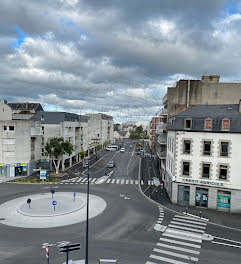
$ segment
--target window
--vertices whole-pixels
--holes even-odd
[[[227,142],[221,142],[220,156],[227,157],[228,157],[229,143]]]
[[[9,126],[9,131],[14,131],[14,126]]]
[[[44,121],[44,117],[45,116],[41,115],[41,121]]]
[[[7,126],[4,126],[4,130],[7,131]]]
[[[190,175],[190,163],[188,162],[183,162],[183,175],[188,176]]]
[[[222,180],[227,180],[227,175],[228,169],[226,165],[220,165],[219,170],[219,179]]]
[[[203,164],[202,175],[203,178],[209,178],[210,176],[210,164]]]
[[[187,129],[191,129],[192,125],[192,119],[185,119],[184,122],[184,128]]]
[[[223,119],[222,122],[222,130],[229,130],[230,128],[230,120],[228,119]]]
[[[211,141],[204,141],[203,146],[203,155],[210,156],[211,154]]]
[[[190,154],[191,146],[191,141],[189,140],[184,140],[183,151],[184,154]]]
[[[212,119],[205,119],[204,125],[204,129],[207,130],[211,130],[212,128]]]

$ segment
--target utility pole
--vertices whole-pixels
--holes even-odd
[[[87,178],[88,176],[87,187],[87,208],[86,223],[86,251],[85,260],[85,264],[88,264],[88,243],[89,227],[89,173],[90,175],[89,170],[89,162],[88,165],[88,174]]]

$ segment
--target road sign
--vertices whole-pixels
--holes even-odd
[[[53,200],[55,201],[52,201],[52,205],[55,206],[57,205],[57,201]]]
[[[53,200],[53,195],[55,192],[55,190],[53,189],[51,189],[52,198]]]
[[[159,186],[160,184],[160,180],[158,178],[154,177],[153,180],[155,186]]]
[[[77,193],[75,192],[74,191],[73,196],[76,197]]]
[[[29,203],[29,209],[30,207],[31,200],[30,197],[27,201],[28,205]]]
[[[40,179],[42,180],[46,180],[47,172],[47,170],[40,170]]]

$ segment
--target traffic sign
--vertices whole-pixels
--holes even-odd
[[[57,201],[53,200],[55,201],[52,201],[52,205],[55,206],[57,205]]]
[[[75,192],[74,191],[73,196],[76,197],[77,193]]]
[[[46,180],[47,172],[47,170],[40,170],[40,179],[45,180]]]

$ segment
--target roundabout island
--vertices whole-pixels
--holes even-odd
[[[86,220],[86,193],[58,192],[53,195],[50,193],[43,193],[26,196],[11,200],[0,205],[0,211],[4,218],[1,223],[6,225],[23,228],[50,228],[70,225],[82,222]],[[106,207],[106,201],[96,195],[90,195],[89,200],[89,218],[92,218],[102,213]]]

